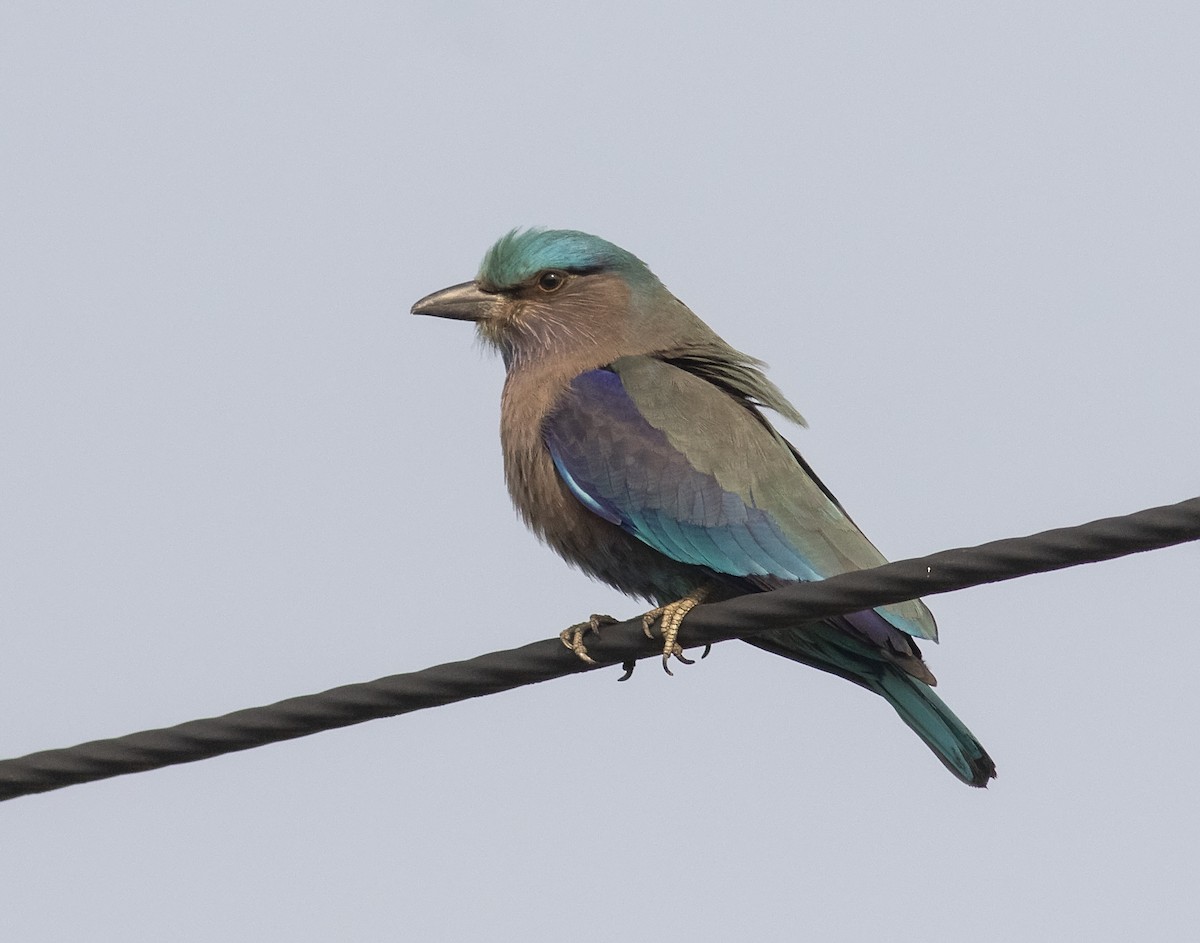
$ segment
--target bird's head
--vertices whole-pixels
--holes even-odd
[[[644,263],[631,253],[603,239],[575,230],[529,230],[508,232],[487,251],[475,280],[428,295],[413,306],[412,313],[476,322],[480,337],[500,350],[508,366],[559,357],[603,363],[623,354],[645,352],[638,348],[659,344],[661,339],[650,336],[671,331],[668,320],[701,323],[667,291]]]

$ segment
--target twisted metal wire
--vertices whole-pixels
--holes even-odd
[[[639,618],[605,627],[599,639],[589,639],[588,648],[597,665],[585,665],[555,638],[418,671],[345,686],[220,716],[0,761],[0,801],[70,785],[189,762],[349,725],[486,695],[662,653],[659,644],[644,638]],[[877,606],[1112,558],[1200,539],[1200,497],[1179,503],[1024,537],[998,540],[970,548],[954,549],[810,583],[793,584],[773,592],[749,595],[697,608],[688,615],[685,634],[688,646],[701,645]]]

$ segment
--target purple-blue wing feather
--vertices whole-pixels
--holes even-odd
[[[786,580],[818,578],[802,556],[781,539],[779,526],[766,511],[749,505],[738,495],[723,488],[714,475],[697,470],[683,452],[673,447],[664,432],[652,426],[642,415],[615,372],[605,369],[586,372],[573,381],[570,391],[542,428],[544,438],[559,474],[575,496],[593,511],[672,559],[733,576],[768,576]]]
[[[576,377],[543,425],[543,437],[560,477],[583,505],[671,559],[745,581],[759,588],[797,580],[813,580],[886,562],[786,442],[767,426],[760,414],[725,391],[674,365],[646,357],[631,357]],[[936,630],[928,611],[918,601],[882,608],[873,635],[886,634],[887,623],[917,637],[934,638]]]

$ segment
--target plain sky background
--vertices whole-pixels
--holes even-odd
[[[467,325],[409,317],[417,297],[472,276],[487,245],[514,225],[549,225],[594,231],[632,250],[732,344],[759,356],[812,424],[795,441],[882,551],[895,559],[1127,512],[1200,494],[1200,8],[1194,3],[628,3],[7,3],[0,10],[0,752],[8,756],[180,722],[545,638],[594,610],[632,616],[639,605],[569,570],[522,529],[505,496],[496,432],[502,365],[479,352]],[[620,687],[616,669],[176,768],[0,804],[0,937],[8,941],[438,939],[1192,940],[1200,913],[1197,636],[1200,548],[1194,545],[932,599],[943,642],[926,650],[944,695],[996,758],[1001,776],[986,792],[959,785],[881,701],[843,682],[732,642],[670,680],[649,663]]]

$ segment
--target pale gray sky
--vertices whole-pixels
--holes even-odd
[[[522,529],[504,494],[496,430],[502,367],[476,350],[468,326],[408,317],[415,298],[471,276],[490,241],[516,224],[591,230],[633,250],[730,342],[771,362],[771,374],[812,423],[795,441],[881,549],[895,558],[1122,513],[1200,494],[1200,71],[1196,4],[458,4],[3,4],[0,23],[0,754],[9,756],[201,717],[544,638],[595,610],[633,616],[639,605],[569,570]],[[1198,919],[1196,610],[1200,548],[1192,546],[932,599],[944,641],[926,652],[945,696],[996,758],[1001,777],[984,793],[956,783],[879,698],[737,643],[669,679],[648,665],[623,686],[614,670],[167,770],[0,804],[0,937],[7,940],[399,939],[924,940],[1191,940]]]

